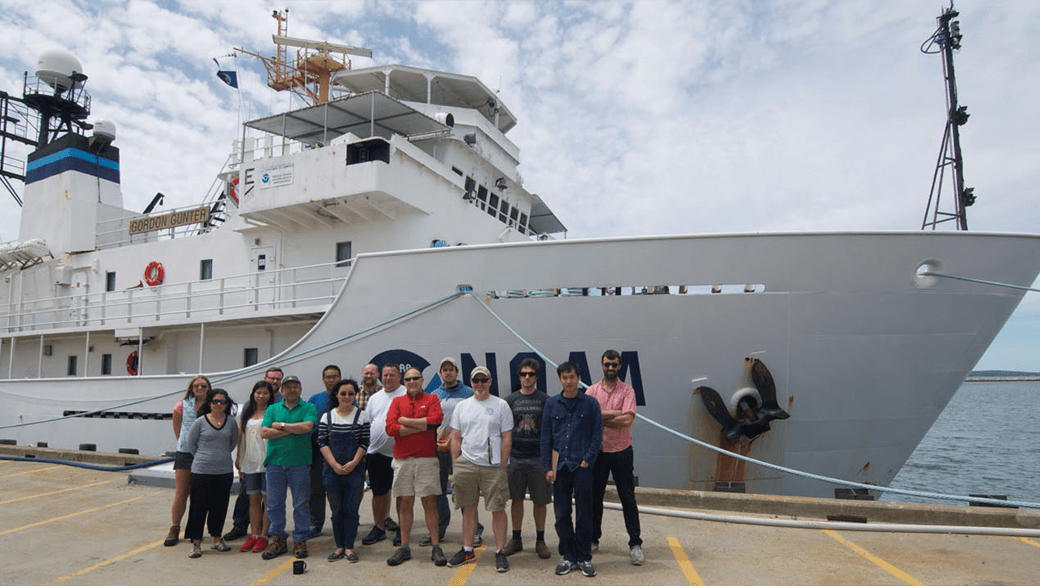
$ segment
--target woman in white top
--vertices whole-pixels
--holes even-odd
[[[260,436],[260,429],[267,409],[275,392],[273,385],[265,380],[261,380],[254,385],[249,399],[242,411],[240,422],[239,444],[236,459],[236,467],[239,472],[240,482],[244,483],[249,497],[252,533],[241,547],[240,551],[262,552],[267,546],[269,520],[266,514],[264,503],[266,495],[266,478],[264,462],[267,454],[267,441]]]

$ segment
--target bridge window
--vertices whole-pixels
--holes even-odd
[[[212,279],[213,275],[213,259],[205,259],[200,261],[200,280],[208,280]]]

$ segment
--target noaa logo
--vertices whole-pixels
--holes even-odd
[[[262,176],[262,183],[265,183],[263,184],[269,183],[270,179],[270,175],[268,173],[264,173]]]

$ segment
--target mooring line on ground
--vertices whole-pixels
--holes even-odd
[[[2,505],[48,496],[73,491],[80,490],[109,483],[111,481],[101,481],[84,485],[43,493],[1,501],[0,500],[0,505]]]
[[[154,542],[112,558],[97,563],[78,571],[60,577],[50,582],[38,586],[45,586],[60,583],[75,577],[81,576],[93,571],[128,558],[161,545],[164,541],[156,541]]]
[[[843,545],[854,551],[895,577],[912,586],[925,586],[924,584],[886,561],[872,554],[856,544],[849,541],[834,531],[826,529],[820,530]]]
[[[99,511],[138,500],[151,495],[143,495],[137,497],[73,513],[14,528],[0,532],[0,537],[20,531],[37,527],[59,521]]]
[[[62,468],[62,466],[48,466],[50,467],[41,468],[15,473],[5,475],[0,477],[0,479],[5,478],[22,475],[49,470],[55,469]]]
[[[668,543],[689,585],[690,586],[705,586],[704,582],[696,571],[677,538],[670,535],[667,538]]]

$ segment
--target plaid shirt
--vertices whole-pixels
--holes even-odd
[[[366,408],[370,395],[362,385],[362,387],[356,397],[356,403],[358,408],[362,410]],[[372,393],[373,394],[377,393],[383,390],[383,386],[377,383],[376,388]]]

